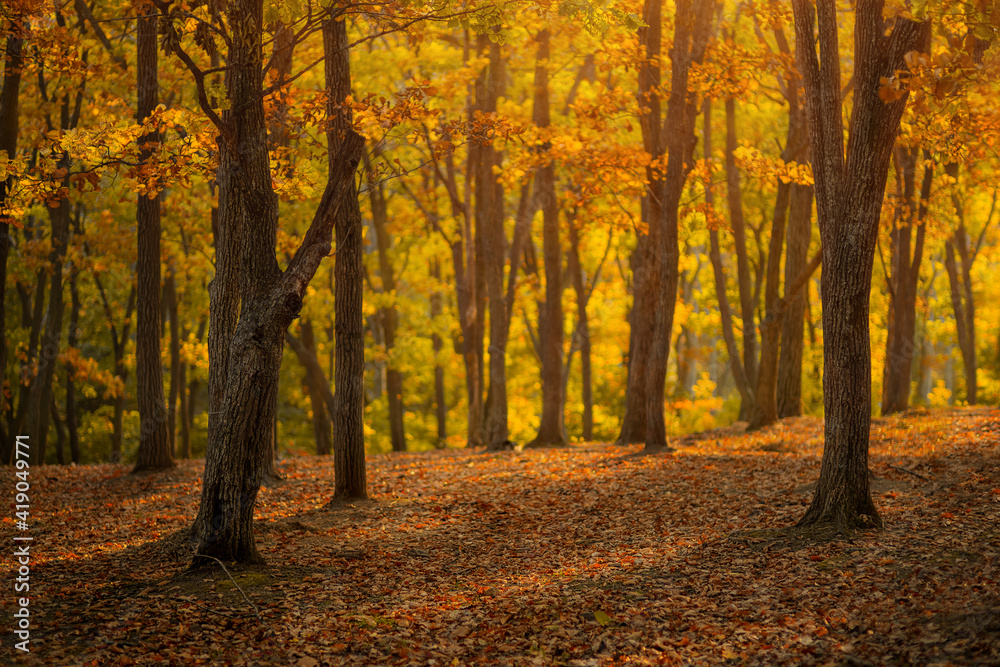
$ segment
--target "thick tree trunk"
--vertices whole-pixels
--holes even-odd
[[[815,50],[814,9],[809,0],[793,0],[797,58],[807,100],[818,216],[823,246],[823,301],[825,440],[820,476],[812,502],[798,525],[830,524],[839,530],[882,525],[869,489],[868,451],[871,408],[871,365],[869,330],[869,292],[879,220],[892,148],[909,93],[902,91],[899,99],[886,103],[879,95],[882,81],[907,68],[903,56],[923,44],[930,25],[896,17],[887,36],[880,0],[861,0],[856,5],[852,126],[844,160],[837,11],[833,3],[818,2],[819,59]]]
[[[23,39],[20,26],[13,25],[6,41],[3,82],[0,91],[0,152],[5,152],[7,159],[12,160],[16,157],[16,147],[19,128],[19,97],[21,76],[23,61]],[[13,176],[0,180],[0,278],[3,282],[5,293],[7,286],[7,263],[10,247],[14,244],[10,235],[10,220],[5,209],[8,192],[13,186]],[[0,306],[0,374],[0,415],[6,414],[10,408],[7,404],[7,393],[4,388],[6,379],[7,361],[6,309]],[[8,441],[9,437],[4,437],[4,444]]]
[[[480,147],[476,189],[477,254],[481,249],[483,260],[481,267],[489,311],[489,390],[483,427],[483,443],[489,448],[497,446],[508,439],[508,412],[506,386],[506,370],[507,318],[503,276],[505,260],[504,254],[506,243],[504,228],[504,191],[493,170],[501,164],[501,156],[491,143],[485,143]],[[479,110],[487,114],[496,113],[498,98],[505,93],[505,66],[498,43],[489,42],[489,67],[477,81],[476,97]],[[484,36],[479,36],[480,49],[485,48]]]
[[[633,304],[630,314],[630,338],[625,406],[618,443],[623,444],[645,442],[648,428],[647,392],[649,383],[648,374],[651,350],[657,327],[656,314],[660,291],[660,274],[663,216],[663,179],[653,168],[646,167],[647,190],[642,203],[642,219],[649,233],[638,233],[631,260],[633,279]],[[662,0],[645,0],[643,11],[644,26],[638,29],[638,40],[645,49],[645,57],[638,67],[638,89],[639,117],[644,149],[651,161],[662,157],[665,150],[661,135],[660,70]]]
[[[161,339],[161,259],[160,255],[161,213],[161,195],[157,191],[154,196],[139,194],[137,204],[138,251],[136,266],[137,298],[136,354],[137,399],[140,422],[138,457],[133,472],[171,468],[174,464],[171,455],[171,438],[164,395],[160,347]],[[137,65],[138,119],[143,122],[158,105],[157,10],[148,4],[140,13],[137,23]],[[151,146],[160,141],[156,132],[140,137],[140,159],[149,160],[152,155]]]
[[[691,64],[701,61],[710,36],[711,20],[715,13],[716,1],[694,3],[690,0],[678,0],[676,7],[674,40],[671,50],[671,85],[665,124],[670,130],[666,137],[667,165],[662,189],[653,193],[661,197],[663,221],[661,241],[654,244],[651,234],[650,245],[661,258],[659,262],[659,289],[656,306],[656,324],[647,373],[646,402],[647,419],[645,445],[646,450],[656,451],[667,447],[664,414],[665,381],[679,278],[679,244],[678,223],[680,200],[687,175],[693,166],[693,152],[696,141],[694,131],[698,108],[696,95],[688,90],[688,76]]]
[[[563,270],[559,229],[559,206],[555,185],[555,165],[547,159],[536,171],[536,196],[543,215],[543,261],[545,277],[545,301],[539,325],[539,338],[541,353],[542,414],[538,433],[529,446],[564,445],[563,343],[562,274]],[[538,45],[535,74],[535,89],[533,121],[544,133],[550,125],[549,84],[549,31],[545,29],[539,32],[536,38]],[[547,152],[551,146],[546,142],[539,150]]]
[[[322,259],[330,253],[333,227],[337,229],[337,373],[344,374],[338,384],[338,459],[347,465],[337,467],[337,490],[350,489],[360,469],[360,492],[365,493],[362,417],[363,381],[363,333],[360,295],[361,267],[361,235],[354,178],[364,140],[353,132],[339,105],[349,91],[346,28],[329,18],[324,25],[324,51],[327,55],[329,180],[310,226],[284,273],[279,269],[276,256],[277,198],[271,181],[262,90],[261,0],[239,0],[227,5],[228,24],[233,34],[229,47],[226,87],[231,106],[216,123],[219,130],[219,214],[216,253],[217,274],[211,291],[210,368],[211,400],[219,405],[210,431],[199,513],[194,526],[198,555],[242,562],[260,562],[253,535],[254,505],[274,441],[273,428],[283,343],[288,325],[299,314],[306,289]],[[236,304],[239,312],[227,309]],[[360,463],[354,458],[360,450]]]
[[[892,233],[889,323],[883,380],[882,415],[905,410],[909,407],[912,365],[915,348],[914,341],[916,318],[917,288],[923,251],[927,205],[931,192],[933,168],[929,163],[924,169],[919,202],[914,202],[916,169],[919,149],[897,146],[895,153],[901,184]],[[912,238],[913,228],[917,224],[916,237]],[[924,159],[929,160],[930,156],[925,152]],[[911,261],[911,240],[913,247]]]

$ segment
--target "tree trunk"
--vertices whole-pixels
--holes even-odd
[[[786,268],[785,299],[779,299],[781,274],[781,259],[785,236],[787,217],[795,184],[779,182],[770,235],[766,279],[765,302],[765,317],[761,324],[761,349],[752,411],[749,422],[749,429],[758,429],[775,422],[779,418],[778,402],[779,356],[784,319],[789,301],[798,297],[789,291],[798,274],[788,276]],[[782,157],[783,162],[803,161],[808,144],[806,119],[800,109],[798,82],[793,75],[786,83],[786,97],[789,107],[789,125]],[[792,214],[799,215],[805,214],[808,222],[808,212],[797,210]],[[783,33],[779,35],[779,44],[784,45]],[[801,342],[801,322],[798,337]],[[782,52],[788,52],[785,44]],[[786,257],[786,267],[789,261]]]
[[[909,406],[916,314],[916,298],[924,241],[927,204],[931,194],[933,168],[929,163],[924,169],[919,202],[914,201],[916,168],[919,149],[897,146],[895,155],[902,182],[892,232],[889,323],[883,379],[882,415],[906,410]],[[910,238],[916,224],[916,239]],[[911,239],[913,243],[912,262],[910,255]],[[924,159],[929,161],[930,157],[925,151]]]
[[[442,339],[435,329],[432,335],[432,344],[435,358],[434,369],[434,385],[435,407],[437,423],[437,438],[436,447],[441,448],[445,447],[447,436],[447,408],[445,394],[445,384],[444,369],[439,360],[443,345]],[[430,298],[430,312],[432,321],[436,320],[442,313],[442,300],[441,293],[435,289]],[[439,282],[441,278],[440,265],[438,259],[434,258],[431,269],[432,278]]]
[[[788,305],[782,325],[777,385],[777,409],[779,418],[802,415],[802,362],[806,305],[808,286],[799,293],[790,296],[786,289],[785,295]],[[809,246],[811,242],[813,193],[812,186],[793,184],[790,200],[784,279],[786,287],[803,271],[808,260]]]
[[[333,448],[336,480],[333,501],[368,499],[364,433],[364,330],[363,297],[364,282],[362,222],[353,175],[348,182],[336,220],[335,295],[335,392]],[[335,112],[331,105],[346,99],[350,94],[351,78],[349,62],[349,45],[344,21],[329,20],[324,26],[324,45],[327,66],[326,83],[331,104],[329,138],[332,174],[337,164],[333,162],[334,150],[349,151],[347,138],[356,137],[351,128],[351,115],[349,109]]]
[[[746,241],[746,227],[742,207],[739,173],[735,164],[735,152],[737,145],[735,114],[735,99],[729,98],[725,102],[726,120],[726,155],[725,159],[727,183],[727,197],[737,263],[737,272],[742,321],[743,353],[743,366],[749,386],[755,387],[757,383],[757,347],[755,321],[755,294],[750,277]],[[741,419],[750,420],[757,398],[754,394],[752,402],[741,404],[740,415]]]
[[[819,482],[811,503],[798,525],[830,524],[838,530],[882,525],[869,489],[868,449],[871,408],[871,364],[869,329],[869,294],[880,213],[892,148],[908,95],[904,89],[896,100],[885,103],[879,94],[881,83],[907,67],[903,56],[923,44],[930,24],[895,17],[890,34],[886,36],[881,1],[861,0],[856,5],[853,107],[846,159],[844,155],[836,7],[832,3],[818,2],[819,59],[815,48],[814,9],[809,0],[793,0],[797,58],[807,101],[819,226],[823,244],[822,296],[823,300],[825,439]]]
[[[68,200],[64,199],[56,206],[48,208],[51,225],[52,250],[49,254],[49,263],[51,267],[51,281],[49,301],[38,358],[39,362],[38,372],[31,385],[25,425],[33,450],[32,465],[42,465],[45,461],[45,453],[54,378],[60,346],[62,323],[64,308],[62,276],[67,246],[70,221],[70,206]],[[64,153],[60,165],[69,170],[69,155]],[[69,188],[68,175],[63,181],[62,187]],[[64,98],[64,107],[69,101]]]
[[[633,304],[630,314],[630,338],[625,406],[618,443],[627,444],[645,441],[648,427],[647,392],[649,383],[648,372],[650,354],[657,324],[656,315],[660,289],[661,238],[663,205],[662,200],[663,179],[655,170],[646,166],[647,193],[642,199],[642,219],[646,224],[647,234],[637,233],[636,246],[631,259],[633,279]],[[638,68],[638,89],[639,117],[644,149],[651,161],[661,158],[665,152],[661,134],[660,97],[659,88],[661,81],[660,67],[662,8],[662,0],[645,0],[643,11],[644,26],[637,30],[639,44],[645,48],[645,56]]]
[[[975,305],[971,282],[971,271],[976,249],[971,247],[964,222],[964,207],[957,194],[953,194],[952,201],[958,220],[957,226],[953,235],[946,243],[945,265],[949,278],[950,291],[960,350],[962,355],[966,389],[966,402],[970,405],[977,404],[977,367],[975,337]],[[957,178],[957,164],[952,163],[946,166],[947,173],[953,178]],[[956,248],[960,259],[960,271],[955,259]]]
[[[581,377],[583,410],[582,419],[582,436],[584,441],[591,441],[593,437],[593,415],[592,362],[592,353],[587,309],[589,294],[585,284],[580,253],[580,243],[578,226],[575,213],[567,223],[570,243],[570,251],[568,257],[568,265],[573,282],[577,305],[577,324],[574,340],[581,354]]]
[[[392,451],[406,451],[404,427],[404,405],[402,395],[402,376],[393,359],[393,353],[398,323],[398,314],[393,301],[393,305],[384,306],[378,311],[384,337],[385,350],[388,360],[388,367],[386,375],[386,385]],[[391,236],[388,231],[388,211],[382,183],[369,183],[369,196],[375,233],[382,293],[395,300],[396,280],[390,257]]]
[[[12,160],[16,157],[16,147],[19,128],[19,97],[21,76],[23,61],[23,37],[21,33],[22,26],[13,25],[6,41],[3,82],[0,91],[0,152],[5,152],[7,159]],[[8,193],[14,184],[13,176],[9,176],[0,182],[0,277],[6,291],[7,281],[7,263],[10,247],[14,244],[10,235],[10,220],[6,210],[6,202]],[[0,416],[8,412],[6,384],[7,358],[6,308],[0,308],[0,382]],[[9,439],[5,433],[4,440],[5,446]]]
[[[169,394],[167,406],[167,428],[169,439],[171,456],[177,456],[177,422],[178,400],[184,385],[182,365],[180,357],[180,346],[181,328],[179,320],[179,307],[174,270],[172,267],[168,274],[164,291],[166,303],[165,310],[170,322],[170,377]]]
[[[337,229],[337,344],[339,457],[342,466],[336,466],[338,492],[355,480],[360,468],[360,492],[365,493],[362,417],[363,365],[361,294],[361,235],[354,178],[364,140],[353,132],[339,105],[350,86],[344,23],[326,19],[323,31],[327,66],[329,181],[307,232],[284,272],[279,269],[276,254],[278,203],[271,179],[262,89],[262,5],[260,0],[237,0],[225,8],[232,37],[229,46],[226,88],[231,107],[219,118],[203,104],[219,131],[219,211],[215,277],[210,294],[210,394],[219,411],[211,422],[200,506],[193,532],[198,541],[197,554],[237,562],[261,562],[253,534],[254,505],[274,441],[273,428],[282,352],[287,326],[299,314],[308,285],[323,258],[330,253],[333,227]],[[360,464],[353,458],[360,449]]]
[[[563,348],[562,274],[563,270],[559,229],[559,206],[555,185],[555,165],[547,158],[537,170],[536,183],[536,196],[543,215],[543,261],[545,277],[545,289],[544,316],[540,318],[539,333],[541,352],[542,415],[538,433],[529,446],[564,445]],[[533,120],[536,126],[544,132],[550,127],[549,83],[548,63],[550,56],[549,31],[545,28],[535,37],[538,44],[534,84],[535,90]],[[547,142],[538,149],[547,153],[552,146]]]
[[[741,404],[753,404],[753,388],[750,387],[737,346],[733,326],[732,312],[727,291],[727,281],[721,254],[718,231],[715,225],[709,225],[710,257],[713,268],[716,295],[719,306],[722,334],[726,347],[729,364],[737,390],[741,397]],[[706,99],[703,104],[703,149],[706,161],[712,159],[711,101]],[[706,202],[710,210],[713,206],[714,198],[710,180],[705,183],[705,194]]]
[[[57,437],[56,448],[56,459],[58,464],[65,465],[65,445],[66,437],[64,424],[60,418],[57,404],[54,395],[50,402],[51,417],[56,430]]]
[[[318,362],[314,331],[311,320],[303,317],[300,321],[301,348],[293,344],[290,345],[297,354],[299,359],[306,371],[306,384],[309,395],[312,412],[312,421],[317,455],[329,455],[332,449],[332,424],[329,416],[330,408],[324,398],[326,394],[332,394],[327,381]],[[305,353],[309,354],[315,360],[315,364],[310,363]]]
[[[161,259],[160,255],[161,213],[161,195],[157,192],[152,197],[147,194],[138,194],[137,209],[138,251],[136,266],[137,300],[136,353],[137,399],[140,422],[138,457],[133,472],[164,469],[175,466],[171,456],[171,437],[168,431],[167,411],[164,399],[161,354]],[[143,121],[154,111],[158,103],[157,48],[157,10],[148,4],[140,13],[137,23],[137,64],[138,120]],[[158,133],[154,132],[140,138],[140,160],[151,160],[152,146],[159,142]]]
[[[678,223],[680,200],[687,175],[693,166],[693,152],[696,141],[694,131],[698,108],[696,95],[688,90],[688,76],[691,64],[701,61],[710,36],[711,22],[717,4],[713,1],[694,3],[690,0],[677,0],[676,7],[674,41],[671,50],[671,83],[665,125],[670,131],[667,135],[667,166],[662,188],[653,192],[661,198],[663,219],[661,240],[655,244],[651,233],[650,244],[654,252],[661,255],[659,266],[659,291],[656,304],[656,324],[649,362],[646,390],[646,409],[647,413],[645,449],[649,451],[660,450],[667,446],[664,416],[665,381],[679,278],[679,246]]]
[[[80,453],[75,388],[75,370],[70,364],[66,364],[66,422],[71,461],[76,464],[81,464]],[[77,346],[79,319],[81,305],[77,283],[78,271],[74,271],[71,275],[70,280],[71,307],[67,343],[68,350]],[[78,227],[77,234],[81,231]]]

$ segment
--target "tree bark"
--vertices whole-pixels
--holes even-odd
[[[306,383],[312,410],[312,421],[317,455],[329,455],[332,450],[332,425],[329,415],[333,407],[333,396],[328,383],[318,362],[314,331],[311,320],[302,317],[300,324],[301,347],[296,345],[286,337],[306,371]],[[324,399],[327,395],[331,396],[329,402]]]
[[[19,98],[21,77],[23,62],[23,37],[21,31],[26,25],[12,25],[6,41],[3,82],[0,91],[0,151],[5,152],[7,159],[12,160],[16,157],[16,147],[19,130]],[[14,244],[10,234],[10,219],[6,210],[6,202],[8,194],[14,183],[12,175],[0,182],[0,278],[2,278],[5,291],[7,284],[7,264],[10,247]],[[6,414],[9,409],[5,387],[7,364],[6,309],[0,307],[0,373],[0,415]],[[9,441],[5,434],[4,443]]]
[[[587,308],[589,297],[584,278],[580,252],[580,243],[578,226],[575,213],[567,223],[570,245],[568,260],[569,269],[573,282],[577,305],[577,326],[574,335],[575,342],[581,353],[581,377],[583,410],[582,419],[582,436],[584,441],[591,441],[593,437],[593,415],[592,354]]]
[[[709,225],[710,257],[713,268],[716,295],[719,306],[722,333],[733,378],[743,404],[753,404],[753,390],[750,386],[744,370],[742,360],[736,344],[732,313],[727,291],[727,280],[721,254],[717,225]],[[706,99],[703,104],[703,149],[706,160],[712,160],[711,100]],[[713,210],[714,197],[710,181],[705,183],[705,198],[709,209]]]
[[[161,259],[160,255],[161,213],[161,198],[158,190],[154,196],[139,194],[137,204],[138,249],[136,267],[137,300],[136,352],[137,401],[140,419],[138,458],[133,472],[170,468],[175,465],[171,456],[171,436],[168,430],[168,417],[163,392],[163,377],[160,348],[161,338]],[[152,114],[158,104],[157,9],[145,4],[137,21],[137,63],[138,119],[141,123]],[[140,137],[140,160],[151,160],[153,147],[159,142],[159,133],[153,132]]]
[[[949,278],[950,292],[960,349],[962,356],[966,390],[966,402],[970,405],[977,404],[977,368],[975,334],[975,308],[971,280],[971,271],[977,248],[971,248],[964,221],[964,207],[957,194],[953,194],[952,201],[958,220],[956,228],[951,238],[946,241],[945,265]],[[958,164],[952,163],[946,166],[947,173],[953,178],[957,177]],[[960,259],[960,270],[955,258],[956,249]]]
[[[528,446],[564,445],[564,401],[562,375],[563,369],[563,342],[562,275],[563,269],[559,225],[559,206],[555,185],[555,166],[547,155],[536,173],[536,196],[543,215],[543,260],[545,279],[545,300],[539,325],[539,338],[541,353],[542,414],[538,433]],[[543,29],[536,37],[538,48],[536,59],[533,122],[544,134],[550,126],[549,78],[548,63],[550,56],[550,35],[548,29]],[[550,142],[546,142],[538,149],[545,154],[551,149]]]
[[[391,238],[387,228],[388,224],[388,210],[382,183],[369,183],[369,196],[372,212],[373,225],[375,230],[382,293],[393,299],[393,304],[382,307],[379,311],[379,317],[384,337],[385,350],[388,360],[386,379],[391,446],[393,451],[406,451],[406,445],[404,429],[404,406],[402,394],[402,375],[393,359],[393,353],[398,325],[398,314],[394,303],[396,288],[396,278],[389,255],[391,243]]]
[[[170,319],[170,381],[167,408],[167,427],[170,444],[171,456],[177,456],[177,425],[178,401],[184,387],[183,368],[180,357],[181,327],[179,320],[179,308],[174,269],[170,268],[164,289],[165,307],[166,316]]]
[[[679,244],[678,223],[680,200],[687,175],[693,167],[693,152],[696,141],[694,131],[698,108],[696,95],[688,90],[688,76],[691,64],[701,61],[710,36],[711,21],[716,9],[716,1],[694,3],[690,0],[678,0],[676,7],[674,41],[671,50],[671,85],[665,124],[671,131],[667,135],[667,165],[662,189],[655,194],[661,198],[663,219],[661,240],[655,245],[651,234],[650,245],[661,258],[659,262],[659,290],[656,303],[656,324],[649,362],[646,390],[646,428],[645,449],[649,451],[661,450],[667,446],[664,415],[665,382],[679,277]]]
[[[350,86],[344,23],[328,18],[324,24],[324,51],[327,57],[329,180],[313,219],[296,252],[282,273],[276,258],[277,199],[271,180],[263,100],[262,7],[261,0],[236,0],[225,7],[230,31],[226,88],[231,105],[216,122],[219,132],[219,211],[215,277],[210,295],[210,398],[219,406],[210,430],[199,513],[193,531],[198,543],[197,554],[237,562],[261,562],[253,534],[254,505],[274,440],[273,431],[280,364],[287,326],[300,312],[308,284],[323,258],[330,253],[333,228],[337,229],[337,322],[338,424],[340,467],[335,462],[337,491],[351,488],[360,469],[360,490],[364,495],[363,388],[363,334],[361,304],[361,234],[354,178],[363,143],[339,108]]]
[[[746,224],[743,215],[739,173],[735,164],[735,151],[737,147],[735,112],[735,99],[729,98],[725,101],[726,121],[726,156],[727,198],[737,263],[737,274],[742,323],[743,355],[743,367],[750,387],[756,386],[757,366],[757,347],[755,321],[755,293],[750,277],[746,241]],[[754,394],[752,402],[741,405],[740,414],[742,419],[750,419],[757,398]]]
[[[823,297],[825,441],[819,481],[811,503],[798,525],[830,524],[838,530],[878,526],[882,523],[872,500],[869,485],[868,452],[871,405],[871,363],[869,329],[869,294],[880,213],[892,149],[908,94],[904,89],[895,101],[885,102],[878,96],[882,81],[907,68],[903,56],[923,44],[929,24],[896,17],[887,36],[880,0],[861,0],[856,4],[853,107],[846,159],[844,158],[837,14],[834,3],[818,2],[819,57],[815,48],[814,9],[810,0],[793,0],[796,36],[796,52],[807,101],[819,226],[823,245],[822,293]]]
[[[441,337],[435,329],[432,335],[432,345],[435,357],[434,370],[434,385],[435,407],[437,426],[437,438],[436,447],[441,448],[445,446],[447,438],[447,408],[445,394],[445,384],[444,369],[440,362],[440,354],[443,348],[443,343]],[[432,321],[436,320],[442,313],[442,295],[436,288],[432,293],[430,299],[430,312]],[[431,275],[434,280],[439,282],[441,278],[440,264],[437,258],[433,258],[431,270]]]
[[[364,405],[364,332],[363,299],[364,281],[362,223],[355,182],[351,176],[341,197],[335,228],[337,248],[335,260],[335,408],[332,417],[334,425],[333,443],[336,480],[333,501],[368,499],[363,417]],[[329,111],[331,120],[328,132],[331,178],[337,168],[335,149],[347,155],[351,154],[350,138],[359,139],[352,129],[350,108],[336,109],[332,106],[350,96],[351,78],[349,60],[349,46],[345,23],[341,20],[328,20],[324,26],[323,33],[327,67],[326,84],[331,104]]]
[[[66,364],[66,395],[65,400],[66,422],[71,461],[76,464],[81,463],[80,454],[75,387],[75,371],[70,364]],[[69,350],[77,346],[79,319],[81,304],[77,282],[79,271],[74,271],[71,275],[70,280],[71,310],[67,338],[67,346]],[[77,228],[77,234],[81,229]]]
[[[786,289],[785,295],[788,305],[782,325],[777,385],[777,409],[779,418],[802,415],[802,362],[804,335],[804,322],[806,310],[807,287],[798,293],[791,296]],[[808,252],[811,241],[813,196],[812,186],[793,184],[790,200],[784,279],[786,287],[803,271],[808,260]]]
[[[636,246],[631,258],[633,281],[633,305],[629,315],[630,333],[625,409],[617,442],[622,445],[646,441],[648,415],[646,396],[649,384],[648,371],[650,354],[657,324],[656,317],[660,288],[661,239],[663,205],[662,201],[663,177],[651,167],[646,166],[647,190],[642,202],[642,221],[646,223],[647,233],[637,232]],[[638,67],[638,91],[639,117],[644,149],[652,161],[662,157],[665,149],[661,136],[660,71],[662,0],[645,0],[643,11],[644,26],[637,30],[639,44],[645,48],[645,57]]]
[[[797,296],[789,293],[789,288],[798,276],[794,275],[785,279],[785,299],[780,299],[781,262],[791,198],[795,184],[779,182],[771,227],[766,277],[765,302],[765,316],[760,325],[760,358],[748,429],[758,429],[775,422],[778,418],[778,368],[783,324],[788,302]],[[782,157],[783,162],[800,161],[804,158],[808,144],[808,131],[804,116],[800,111],[798,83],[794,75],[785,83],[786,97],[789,107],[789,125]],[[803,211],[799,210],[794,214],[801,215]]]
[[[909,406],[912,364],[915,349],[914,340],[916,320],[916,297],[923,251],[927,205],[931,192],[933,166],[929,163],[924,169],[919,202],[914,202],[916,169],[920,149],[897,146],[895,153],[901,184],[891,236],[892,240],[889,283],[890,309],[883,382],[882,415],[906,410]],[[930,160],[929,154],[924,151],[924,160]],[[912,237],[916,225],[916,238]],[[913,247],[911,261],[911,240]]]

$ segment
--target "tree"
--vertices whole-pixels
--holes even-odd
[[[26,24],[12,22],[6,39],[3,82],[0,91],[0,152],[5,152],[8,160],[13,160],[16,152],[19,124],[19,106],[20,86],[23,63],[23,46],[24,38],[21,32],[26,28]],[[7,262],[10,248],[13,243],[10,233],[10,219],[5,209],[6,200],[14,182],[12,174],[0,181],[0,272],[6,291],[7,279]],[[0,367],[5,374],[7,365],[6,308],[0,308],[0,335],[3,339],[0,343]],[[4,411],[7,395],[4,377],[0,377],[0,412]],[[6,430],[0,424],[0,435],[3,439],[4,444],[0,449],[6,448],[9,440]],[[2,462],[7,463],[6,456]]]
[[[364,142],[340,112],[350,74],[337,65],[346,62],[346,29],[341,22],[327,16],[323,28],[327,67],[329,179],[308,230],[284,271],[279,269],[275,247],[278,222],[277,199],[270,171],[264,104],[262,43],[263,7],[261,0],[237,0],[226,5],[225,18],[229,33],[225,82],[229,108],[219,114],[209,105],[202,72],[169,31],[165,38],[199,83],[199,104],[218,129],[219,216],[216,241],[216,274],[210,287],[209,370],[210,419],[209,440],[199,511],[193,529],[200,555],[242,562],[260,562],[252,529],[253,511],[270,445],[282,349],[288,325],[300,312],[307,287],[323,258],[330,252],[332,230],[337,226],[338,262],[350,263],[346,271],[338,271],[337,302],[345,317],[337,319],[338,371],[338,456],[353,456],[361,436],[362,365],[357,363],[363,352],[360,293],[360,232],[347,202],[356,201],[352,185]],[[349,234],[358,243],[347,246]]]
[[[815,9],[809,0],[793,0],[797,61],[802,78],[809,119],[818,219],[823,248],[822,294],[823,298],[825,443],[819,482],[811,503],[798,525],[831,524],[839,530],[882,525],[869,490],[868,451],[871,402],[871,356],[869,334],[869,295],[881,207],[892,150],[908,94],[906,88],[883,90],[887,82],[898,81],[899,72],[906,69],[905,55],[923,45],[931,25],[896,14],[885,22],[882,0],[859,0],[855,12],[854,86],[850,133],[844,157],[837,12],[834,2],[817,2]],[[819,55],[816,50],[817,33],[813,25],[818,25]]]
[[[565,444],[563,407],[564,403],[562,374],[563,368],[563,355],[562,262],[559,229],[559,205],[555,190],[555,166],[549,157],[536,171],[536,193],[543,216],[543,259],[545,278],[545,301],[540,313],[539,339],[541,351],[542,379],[542,414],[538,433],[529,446],[560,445]],[[550,35],[548,29],[542,29],[536,37],[538,48],[536,59],[533,119],[536,126],[544,132],[550,127],[549,84]],[[548,150],[552,145],[548,141],[540,147],[542,151]]]
[[[346,22],[330,18],[323,23],[323,33],[329,125],[327,133],[330,181],[326,195],[337,185],[344,190],[329,204],[335,225],[337,251],[334,270],[335,288],[335,400],[331,416],[334,423],[333,445],[336,480],[333,501],[368,498],[364,440],[364,319],[362,306],[364,281],[362,223],[353,173],[363,140],[353,131],[349,106],[338,107],[351,93],[351,79]],[[348,173],[344,173],[345,166],[350,166]]]
[[[665,121],[667,163],[661,187],[652,191],[652,198],[659,201],[661,220],[650,217],[650,245],[654,254],[660,256],[654,264],[659,274],[658,292],[656,296],[655,323],[645,387],[646,417],[645,449],[654,451],[666,447],[666,434],[664,416],[664,399],[666,372],[679,278],[679,249],[678,224],[680,201],[687,175],[693,167],[694,129],[698,107],[696,95],[688,90],[688,78],[692,63],[701,62],[710,36],[712,18],[715,14],[716,2],[712,1],[694,4],[689,0],[679,0],[676,4],[674,41],[671,48],[671,85]],[[655,238],[652,232],[654,223],[660,229]]]
[[[168,468],[174,465],[171,455],[171,441],[163,392],[163,379],[160,349],[161,316],[160,287],[160,226],[161,200],[158,188],[148,193],[139,193],[137,200],[138,255],[136,265],[137,302],[136,352],[137,366],[137,393],[140,421],[138,459],[133,472]],[[138,118],[140,122],[148,120],[158,104],[157,11],[151,4],[139,7],[140,15],[137,22],[137,64]],[[159,138],[157,131],[149,131],[140,140],[142,159],[150,160]]]

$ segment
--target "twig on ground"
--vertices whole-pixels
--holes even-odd
[[[212,556],[201,554],[195,554],[195,557],[207,558],[216,561],[222,568],[234,585],[254,611],[257,617],[259,622],[263,623],[263,620],[258,609],[235,580],[221,560]]]
[[[927,477],[915,472],[905,468],[891,464],[885,464],[889,467],[897,470],[902,471],[926,481],[933,481]]]

